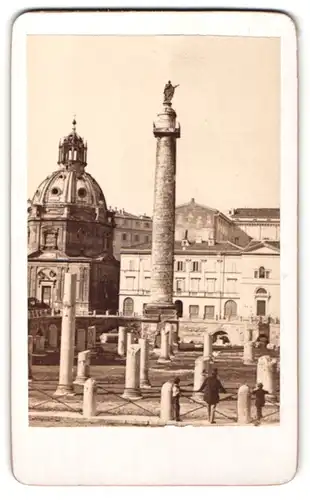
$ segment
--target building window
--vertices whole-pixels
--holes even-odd
[[[256,269],[254,272],[254,278],[257,279],[258,277],[258,272]]]
[[[192,278],[190,282],[191,288],[191,292],[197,293],[199,290],[199,285],[200,279],[198,278],[199,279],[195,278]]]
[[[257,310],[256,312],[257,316],[265,316],[266,314],[266,301],[264,300],[257,300]]]
[[[146,222],[145,224],[144,222],[144,227],[147,228],[151,227],[150,226],[150,223]]]
[[[184,279],[177,279],[176,282],[176,292],[179,293],[184,291],[184,287],[185,281]]]
[[[267,295],[267,291],[263,288],[258,288],[256,292],[256,295]]]
[[[237,316],[237,305],[235,301],[231,300],[230,300],[226,302],[224,306],[224,317],[228,319],[233,318]]]
[[[135,264],[134,260],[129,260],[129,271],[131,271],[135,270]]]
[[[128,297],[124,300],[123,307],[123,312],[124,316],[132,316],[134,311],[134,302],[132,298]]]
[[[144,288],[146,291],[150,291],[150,284],[151,278],[149,277],[145,277],[144,280]]]
[[[209,293],[214,293],[215,291],[215,281],[217,280],[213,279],[206,279],[206,291]]]
[[[127,235],[128,234],[124,233],[122,235],[122,241],[126,241],[127,239]]]
[[[194,272],[198,272],[199,270],[199,263],[198,261],[194,261],[192,262],[191,271]]]
[[[265,276],[265,269],[264,267],[260,267],[259,269],[259,273],[258,273],[259,275],[260,280],[262,277],[264,280]]]
[[[139,228],[140,226],[140,222],[138,221],[136,221],[136,227]]]
[[[127,226],[127,221],[125,218],[123,221],[123,226]]]
[[[137,242],[139,242],[139,235],[136,234],[134,237],[134,241]]]
[[[228,278],[227,281],[227,292],[230,293],[236,293],[236,287],[237,281],[236,279],[232,279]]]
[[[42,286],[41,296],[41,300],[42,302],[50,307],[51,305],[52,290],[51,286]]]
[[[205,306],[204,311],[204,318],[207,319],[213,319],[215,315],[215,306]]]
[[[195,318],[199,317],[199,306],[197,305],[190,305],[189,308],[189,314],[190,318]]]
[[[270,277],[270,271],[265,271],[265,275],[266,279],[269,279]]]
[[[239,237],[235,237],[234,239],[234,243],[237,245],[239,245]]]
[[[136,277],[126,277],[126,290],[134,290],[135,278]]]
[[[145,243],[149,243],[149,235],[145,235],[144,239]]]
[[[177,261],[176,266],[176,270],[179,271],[184,271],[184,262],[182,261]]]

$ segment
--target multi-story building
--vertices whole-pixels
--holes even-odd
[[[229,216],[233,222],[252,238],[256,240],[280,240],[280,208],[236,208],[229,211]]]
[[[76,131],[76,123],[74,119],[72,132],[59,143],[58,158],[58,169],[53,172],[40,184],[28,206],[28,298],[42,302],[55,311],[62,309],[64,273],[69,271],[77,275],[76,308],[78,314],[95,310],[99,312],[118,309],[119,263],[113,256],[114,213],[108,210],[103,192],[93,177],[84,170],[87,164],[87,146]]]
[[[150,243],[152,236],[152,219],[145,214],[140,216],[129,213],[122,209],[120,210],[116,208],[114,210],[114,219],[115,223],[113,247],[113,252],[116,259],[120,259],[120,252],[121,248],[126,248],[143,243]]]
[[[244,248],[239,247],[230,242],[222,242],[211,245],[205,242],[191,242],[184,240],[175,244],[174,283],[174,300],[179,317],[195,319],[223,319],[230,320],[238,317],[249,318],[257,316],[279,318],[280,314],[280,302],[279,298],[280,280],[280,253],[279,242],[275,241],[261,242],[253,241]],[[149,301],[151,272],[151,244],[143,244],[133,249],[123,249],[121,255],[120,300],[119,307],[121,313],[125,315],[142,314],[145,304]]]
[[[243,247],[250,242],[251,237],[229,218],[219,210],[197,203],[193,197],[190,202],[180,205],[179,204],[176,208],[175,241],[180,241],[186,236],[190,241],[203,242],[207,242],[212,245],[216,242],[229,241]]]

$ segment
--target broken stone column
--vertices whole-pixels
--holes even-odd
[[[165,423],[166,423],[173,420],[174,415],[173,414],[173,401],[172,403],[173,386],[172,382],[168,381],[169,382],[164,383],[161,390],[160,414],[160,419]]]
[[[88,378],[84,385],[83,400],[83,417],[85,418],[89,418],[95,416],[96,416],[96,395],[97,391],[96,382],[93,378]]]
[[[127,327],[121,326],[118,329],[118,351],[117,351],[119,356],[126,356],[127,339],[126,328]]]
[[[161,344],[160,355],[157,361],[159,363],[169,363],[171,360],[169,354],[169,348],[170,332],[166,328],[162,328],[161,331]]]
[[[204,400],[203,399],[203,392],[197,392],[200,388],[205,378],[206,374],[204,373],[208,368],[208,360],[205,360],[203,356],[199,356],[201,357],[196,358],[195,363],[194,376],[193,399],[200,401]]]
[[[31,380],[32,380],[32,367],[33,349],[33,336],[31,335],[29,336],[28,337],[28,379]]]
[[[81,328],[80,327],[77,331],[77,351],[80,352],[85,351],[86,339],[86,330]]]
[[[38,352],[44,352],[45,348],[45,338],[44,336],[40,336],[39,338],[38,336],[37,348]]]
[[[262,356],[258,359],[257,368],[257,383],[262,383],[265,390],[269,393],[265,398],[272,400],[276,398],[276,382],[277,362],[277,358],[272,358],[267,355],[266,356]]]
[[[238,390],[237,411],[237,418],[238,424],[243,425],[251,423],[251,392],[250,387],[246,385],[242,385]]]
[[[96,326],[90,326],[89,328],[88,326],[87,341],[87,349],[91,349],[95,348],[96,344]]]
[[[62,315],[61,338],[60,360],[59,375],[59,382],[55,394],[59,396],[72,393],[73,389],[73,371],[74,349],[75,323],[75,312],[76,290],[76,274],[65,273],[64,282],[63,309]]]
[[[243,364],[248,365],[250,365],[254,363],[254,343],[251,341],[247,341],[249,342],[244,343],[243,350]]]
[[[89,378],[90,364],[90,355],[91,351],[89,350],[85,350],[87,351],[79,352],[78,356],[77,365],[77,373],[76,378],[74,382],[74,384],[84,384],[87,379]]]
[[[56,325],[54,324],[53,324],[49,326],[49,337],[48,335],[49,341],[49,347],[52,349],[57,349],[58,347],[58,330]]]
[[[141,398],[140,383],[140,362],[141,348],[139,344],[133,344],[127,347],[127,351],[126,364],[125,387],[124,392],[122,397],[126,399],[137,399]]]
[[[147,388],[151,387],[149,380],[148,372],[149,362],[149,344],[148,339],[144,338],[140,338],[139,340],[139,344],[141,349],[140,353],[140,388]]]
[[[134,344],[134,333],[132,332],[127,332],[126,339],[127,349],[127,351],[129,347],[133,344]]]
[[[213,336],[206,332],[204,335],[204,339],[203,354],[204,359],[212,359],[212,354],[213,348],[212,343],[213,345]]]

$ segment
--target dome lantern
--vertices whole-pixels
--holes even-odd
[[[74,117],[72,124],[72,132],[67,136],[60,140],[59,144],[58,161],[58,165],[62,168],[64,167],[68,170],[75,170],[79,172],[83,172],[87,164],[87,143],[84,143],[83,139],[77,134],[76,129],[76,120]]]

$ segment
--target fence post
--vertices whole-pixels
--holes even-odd
[[[164,383],[161,390],[160,414],[160,419],[165,423],[169,422],[169,421],[173,420],[174,415],[173,414],[172,393],[173,386],[172,382],[168,381],[169,382]]]
[[[96,416],[96,395],[97,389],[95,380],[91,378],[88,378],[84,385],[83,400],[83,417],[88,418],[95,416]]]
[[[251,393],[250,388],[247,384],[240,386],[238,391],[237,410],[237,418],[238,424],[242,425],[247,424],[251,422]]]

